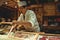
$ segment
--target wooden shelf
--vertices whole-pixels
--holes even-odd
[[[52,30],[50,29],[55,30],[60,30],[60,26],[44,26],[43,25],[44,29],[49,29]]]

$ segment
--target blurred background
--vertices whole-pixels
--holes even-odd
[[[27,9],[30,9],[34,11],[37,17],[39,24],[41,28],[42,33],[43,32],[50,33],[54,33],[52,32],[56,33],[60,33],[60,0],[19,0],[21,3],[21,4],[25,5],[23,3],[28,4],[26,5]],[[0,0],[0,22],[4,21],[9,22],[14,21],[12,20],[17,20],[18,16],[19,18],[20,13],[20,9],[17,3],[17,0]]]

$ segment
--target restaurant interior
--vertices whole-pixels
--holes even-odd
[[[50,37],[50,38],[52,38],[52,39],[49,39],[49,37],[48,37],[48,40],[54,40],[55,39],[55,40],[58,40],[59,39],[60,40],[59,34],[60,35],[60,0],[19,0],[21,3],[20,4],[22,4],[20,5],[21,6],[21,5],[26,5],[26,9],[28,9],[34,11],[35,14],[36,14],[36,18],[37,18],[39,25],[40,28],[40,32],[16,32],[16,30],[14,29],[11,31],[12,27],[14,24],[11,23],[17,20],[21,13],[20,13],[21,10],[20,10],[20,8],[18,4],[17,0],[0,0],[0,35],[2,38],[4,36],[7,38],[7,40],[10,40],[10,39],[7,38],[5,35],[10,36],[11,37],[12,35],[10,35],[11,34],[11,32],[14,32],[14,33],[12,33],[14,36],[17,36],[17,37],[14,37],[15,39],[14,40],[23,40],[24,38],[22,38],[22,36],[24,37],[26,37],[27,33],[29,37],[31,36],[33,37],[33,34],[35,38],[34,39],[31,39],[31,38],[29,39],[28,38],[25,38],[26,40],[47,40],[46,38],[46,36],[54,36],[54,37]],[[45,36],[42,38],[42,37],[37,38],[39,35]],[[25,36],[22,35],[21,37],[21,34],[24,34]],[[20,37],[16,35],[20,35]],[[11,40],[13,40],[13,39],[11,39]],[[1,40],[3,39],[4,40],[3,38]],[[15,35],[14,34],[15,33]],[[27,4],[27,5],[26,4]],[[16,32],[16,33],[15,32]],[[8,34],[8,35],[7,34]],[[35,36],[36,36],[36,37]],[[58,36],[58,37],[57,36]],[[13,37],[12,38],[13,38]]]

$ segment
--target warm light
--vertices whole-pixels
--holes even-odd
[[[14,7],[17,8],[17,6]]]
[[[6,1],[5,4],[8,4]]]
[[[17,0],[17,2],[20,2],[20,0]]]

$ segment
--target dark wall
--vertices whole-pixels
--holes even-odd
[[[3,5],[1,6],[0,7],[0,17],[2,17],[8,19],[8,18],[13,19],[15,15],[13,15],[17,13],[17,10],[7,6]]]
[[[12,11],[7,8],[6,8],[2,6],[0,8],[0,17],[9,18],[10,18],[11,13]]]

